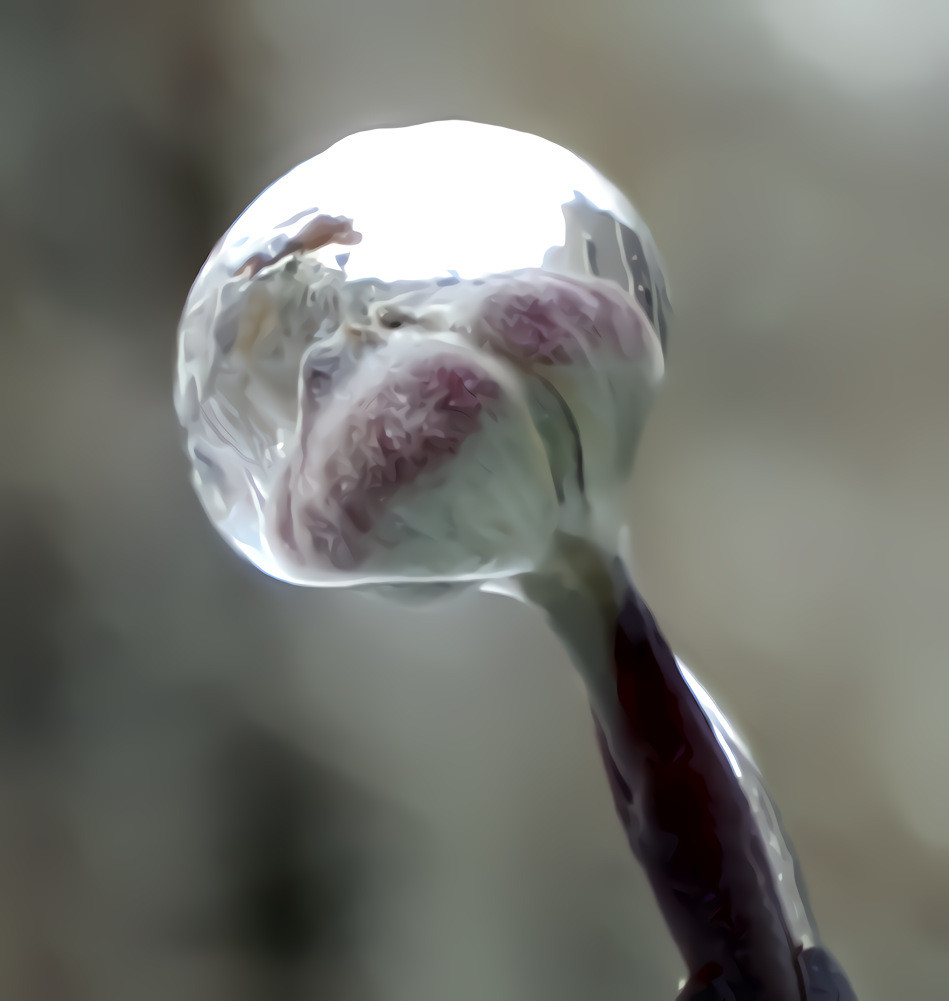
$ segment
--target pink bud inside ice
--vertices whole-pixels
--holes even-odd
[[[482,327],[497,348],[520,360],[544,365],[573,364],[607,365],[612,361],[643,361],[654,346],[655,335],[637,303],[610,282],[595,278],[578,279],[549,273],[539,269],[532,269],[496,279],[497,288],[485,297],[480,313]]]
[[[210,517],[227,541],[268,573],[295,583],[316,585],[487,580],[524,572],[541,561],[555,533],[601,515],[607,495],[625,478],[653,386],[661,374],[664,288],[647,231],[623,196],[580,158],[535,137],[471,123],[449,122],[352,136],[287,174],[252,204],[215,248],[191,290],[180,325],[177,408],[187,434],[195,487]]]
[[[401,562],[411,561],[415,530],[406,524],[395,529],[404,539],[389,539],[394,519],[419,485],[429,494],[442,495],[441,504],[449,511],[458,503],[450,495],[463,493],[464,472],[444,468],[458,459],[463,448],[484,464],[481,476],[505,472],[509,479],[515,470],[502,470],[501,448],[517,452],[517,406],[503,399],[503,388],[475,359],[462,352],[426,351],[412,344],[387,353],[391,366],[372,366],[382,380],[366,383],[321,407],[307,399],[303,406],[299,447],[278,480],[273,497],[271,546],[301,572],[354,572],[373,564],[378,568],[395,547]],[[540,449],[530,433],[527,415],[520,415],[521,430],[539,461]],[[536,511],[524,515],[544,518],[543,471],[540,467],[541,489],[537,491]],[[514,509],[509,502],[486,514],[497,524]],[[469,516],[464,531],[470,534],[476,525]],[[471,483],[470,490],[484,496],[484,488]],[[547,504],[547,517],[553,516],[552,503]],[[405,576],[411,576],[411,566],[404,566]],[[422,535],[422,548],[430,535]]]

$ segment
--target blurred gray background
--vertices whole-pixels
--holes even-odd
[[[2,7],[0,27],[0,432],[5,459],[0,474],[0,996],[11,1001],[576,999],[670,1001],[681,967],[614,817],[580,686],[539,616],[509,601],[472,594],[417,614],[364,597],[281,587],[240,562],[206,523],[187,482],[170,395],[176,320],[191,281],[216,238],[265,184],[344,134],[366,127],[457,116],[536,131],[583,154],[631,194],[665,254],[675,311],[666,384],[647,431],[629,493],[637,580],[673,643],[749,738],[799,852],[821,929],[864,1001],[945,998],[949,972],[949,673],[946,669],[949,305],[949,7],[937,0],[719,0],[715,3],[407,0],[167,0],[160,5],[43,0]]]

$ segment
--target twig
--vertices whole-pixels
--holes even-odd
[[[543,608],[583,675],[591,701],[599,744],[619,816],[634,854],[646,872],[660,908],[686,964],[690,976],[678,998],[685,1001],[857,1001],[845,976],[817,939],[791,851],[753,763],[719,709],[676,659],[622,564],[579,538],[565,537],[547,567],[521,580],[525,596]]]

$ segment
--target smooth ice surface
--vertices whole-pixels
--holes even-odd
[[[295,168],[258,196],[215,247],[190,291],[180,325],[176,401],[198,494],[214,525],[234,547],[272,576],[308,585],[494,580],[534,568],[558,528],[617,532],[609,498],[627,474],[654,385],[662,375],[667,301],[653,241],[627,199],[593,168],[570,152],[537,137],[491,126],[456,121],[359,133]]]

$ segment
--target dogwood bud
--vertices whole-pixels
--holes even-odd
[[[578,156],[535,136],[468,122],[442,122],[353,135],[291,171],[253,202],[215,247],[190,292],[180,325],[176,401],[199,498],[223,537],[267,573],[293,583],[332,586],[398,583],[487,582],[529,571],[541,562],[558,528],[612,524],[609,495],[625,479],[653,387],[662,373],[666,301],[664,284],[650,236],[623,195]]]

